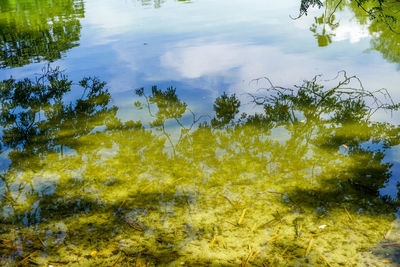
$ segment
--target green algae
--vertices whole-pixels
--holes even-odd
[[[278,93],[255,96],[255,101],[264,105],[264,114],[246,115],[234,120],[240,105],[235,96],[221,96],[213,107],[219,111],[212,123],[200,120],[176,94],[175,89],[160,90],[154,87],[148,96],[142,88],[136,92],[144,101],[135,103],[141,112],[149,112],[151,121],[123,122],[118,119],[115,107],[110,107],[110,98],[104,84],[95,79],[84,79],[81,83],[87,93],[74,103],[66,104],[46,92],[52,92],[52,87],[43,82],[40,93],[48,96],[43,106],[37,104],[34,91],[25,93],[33,100],[29,102],[13,89],[16,81],[2,82],[2,91],[12,107],[23,106],[23,112],[17,112],[8,105],[2,106],[2,125],[8,134],[2,139],[4,151],[11,160],[10,167],[1,174],[1,208],[0,249],[3,265],[28,264],[82,266],[149,265],[190,266],[194,265],[229,266],[358,266],[364,259],[362,255],[383,239],[392,226],[398,202],[378,194],[391,177],[391,164],[384,160],[386,150],[398,144],[399,130],[398,126],[370,121],[371,108],[367,107],[368,95],[356,90],[346,98],[340,86],[326,89],[314,79],[293,90],[274,90]],[[71,84],[63,82],[63,92],[69,92]],[[371,263],[380,264],[380,259],[371,254]],[[186,117],[192,117],[193,123],[182,123]],[[54,79],[67,79],[52,73]],[[175,123],[180,131],[170,125]],[[37,116],[41,111],[45,116]]]

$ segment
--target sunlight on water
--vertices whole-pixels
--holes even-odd
[[[381,258],[366,251],[389,236],[395,219],[397,200],[378,194],[391,177],[391,164],[384,160],[385,151],[399,144],[399,126],[371,121],[370,116],[375,109],[394,109],[398,107],[379,95],[359,88],[348,88],[348,84],[358,79],[341,72],[335,87],[324,88],[320,78],[316,77],[295,88],[272,87],[253,96],[255,105],[263,105],[264,113],[238,116],[240,103],[236,96],[223,94],[215,100],[213,118],[192,113],[188,105],[179,99],[174,88],[137,89],[136,93],[140,100],[134,103],[139,112],[146,113],[150,121],[122,121],[116,116],[118,108],[110,105],[111,98],[104,83],[94,77],[81,80],[82,97],[71,104],[62,99],[71,88],[71,81],[57,70],[48,69],[38,80],[7,80],[0,83],[2,104],[1,123],[3,128],[2,151],[10,160],[9,167],[1,173],[0,195],[1,221],[0,250],[2,254],[2,264],[24,264],[111,265],[115,264],[164,265],[213,265],[234,266],[243,265],[290,266],[310,264],[316,266],[353,266],[360,262],[371,263],[382,262]],[[184,118],[191,118],[192,123],[183,123]]]

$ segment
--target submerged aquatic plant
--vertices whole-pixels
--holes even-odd
[[[28,79],[21,81],[8,80],[0,83],[3,128],[11,134],[2,136],[3,156],[8,155],[11,163],[1,174],[0,195],[0,249],[2,264],[19,264],[23,263],[93,265],[139,264],[158,265],[170,264],[244,266],[248,265],[289,266],[310,264],[317,265],[356,265],[363,260],[360,254],[382,239],[394,220],[397,204],[394,200],[378,194],[391,177],[391,164],[384,160],[385,151],[399,142],[399,126],[371,121],[371,116],[375,109],[396,109],[393,103],[379,102],[378,93],[350,87],[355,77],[342,76],[334,87],[324,87],[316,77],[294,88],[272,87],[253,98],[255,104],[264,106],[264,113],[236,116],[241,105],[236,96],[223,95],[215,101],[216,118],[197,117],[171,88],[163,90],[154,87],[149,95],[143,88],[136,91],[142,101],[134,102],[139,112],[149,113],[150,121],[121,121],[117,116],[117,108],[110,106],[110,96],[103,82],[93,78],[81,80],[82,97],[71,104],[65,103],[63,97],[73,84],[66,77],[54,72],[45,75],[36,82]],[[8,141],[13,132],[33,132],[19,137]],[[17,90],[23,86],[33,89],[21,97]],[[52,95],[52,83],[61,88],[57,95]],[[29,126],[31,131],[20,130]]]

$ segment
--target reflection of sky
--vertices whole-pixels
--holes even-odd
[[[250,91],[248,84],[252,79],[266,76],[279,85],[288,85],[299,84],[302,80],[311,78],[316,74],[324,74],[326,78],[334,77],[338,70],[345,70],[350,74],[358,75],[366,87],[373,89],[384,87],[388,88],[396,99],[400,99],[400,93],[396,87],[400,80],[395,64],[386,63],[378,52],[364,53],[369,47],[366,28],[357,24],[347,10],[339,18],[340,26],[335,32],[334,42],[327,47],[320,48],[309,29],[316,15],[320,16],[321,10],[317,10],[298,20],[292,20],[288,15],[298,15],[299,0],[285,1],[234,0],[228,2],[221,0],[197,0],[189,4],[176,1],[167,1],[158,9],[143,7],[138,1],[128,0],[87,0],[85,4],[85,18],[81,22],[82,26],[80,46],[69,51],[65,58],[56,62],[76,81],[84,75],[95,75],[109,83],[115,103],[129,111],[133,100],[133,89],[139,87],[149,87],[154,84],[166,86],[174,85],[185,100],[196,106],[205,103],[204,99],[211,100],[223,91],[234,92],[241,96]],[[34,64],[26,67],[0,71],[0,78],[5,78],[12,74],[15,78],[24,77],[40,70],[43,64]],[[387,115],[382,115],[379,119],[385,119]]]
[[[396,147],[392,147],[389,151],[388,150],[385,156],[385,160],[393,164],[393,166],[391,169],[392,173],[392,177],[389,181],[385,188],[384,188],[380,190],[381,194],[390,196],[391,197],[395,199],[397,196],[397,184],[400,183],[400,146],[394,146]]]

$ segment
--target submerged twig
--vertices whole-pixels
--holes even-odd
[[[387,232],[384,237],[384,239],[388,239],[393,229],[393,225]]]
[[[240,225],[242,224],[245,214],[247,210],[248,209],[244,209],[242,212],[240,219],[239,219],[237,224]]]
[[[330,267],[331,266],[324,256],[322,255],[320,255],[320,257],[328,267]]]
[[[311,249],[313,242],[314,239],[312,238],[310,238],[310,240],[306,250],[305,255],[307,257]]]
[[[289,246],[288,246],[281,252],[280,256],[284,256],[287,251],[289,248]]]
[[[344,207],[344,209],[346,213],[350,220],[351,221],[353,221],[353,217],[351,215],[348,211],[346,207]]]
[[[268,242],[272,242],[280,236],[280,234],[277,234],[273,236],[268,240]]]
[[[113,266],[117,266],[116,265],[122,256],[122,251],[121,253],[120,251],[119,256],[115,262],[114,262],[112,266],[115,267]]]
[[[216,240],[216,236],[214,235],[210,242],[210,248],[212,248]]]
[[[18,263],[17,265],[21,265],[22,264],[25,262],[37,252],[37,250],[31,253],[19,262]]]

